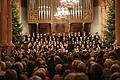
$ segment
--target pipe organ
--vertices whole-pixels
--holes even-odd
[[[56,19],[54,15],[58,6],[60,6],[60,0],[27,0],[27,9],[28,23],[53,23],[55,22],[56,23],[64,21],[62,19],[61,21]],[[69,18],[66,20],[70,23],[91,23],[93,19],[93,0],[79,0],[79,1],[76,5],[69,8],[68,8],[70,13]]]

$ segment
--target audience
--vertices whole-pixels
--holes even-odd
[[[82,36],[80,32],[72,32],[68,33],[48,33],[42,34],[36,33],[38,34],[33,33],[32,35],[25,35],[23,41],[22,45],[21,43],[21,48],[17,49],[14,49],[11,53],[11,55],[7,55],[6,51],[4,49],[1,54],[0,69],[0,80],[120,80],[120,68],[119,53],[118,49],[113,48],[112,44],[110,48],[103,48],[101,44],[102,44],[101,39],[97,31],[94,36],[90,34],[86,36],[85,32]]]

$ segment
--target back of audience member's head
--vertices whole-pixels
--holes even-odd
[[[61,74],[62,72],[62,64],[57,64],[55,67],[56,72],[57,74]]]
[[[13,65],[10,61],[6,61],[5,64],[6,62],[6,69],[11,69]]]
[[[10,62],[14,63],[15,62],[15,58],[13,57],[11,57],[10,60]]]
[[[75,80],[89,80],[88,76],[84,73],[76,73],[75,78]]]
[[[117,56],[115,52],[114,51],[110,51],[109,54],[109,58],[113,60],[117,59]]]
[[[63,61],[62,60],[59,56],[55,56],[54,58],[54,62],[57,64],[61,64]]]
[[[9,61],[10,59],[10,57],[9,56],[5,56],[5,61]]]
[[[5,62],[1,61],[0,62],[0,66],[2,71],[4,71],[6,69],[6,65]]]
[[[12,69],[8,69],[5,74],[5,76],[6,80],[18,80],[17,73],[16,71]]]
[[[72,67],[76,72],[77,70],[78,67],[77,66],[83,61],[79,60],[74,60],[72,63]]]
[[[116,72],[112,74],[110,78],[110,80],[120,80],[120,72]]]
[[[76,73],[70,73],[64,77],[64,80],[75,80],[75,77]]]
[[[90,73],[89,71],[91,79],[94,80],[98,80],[96,79],[101,80],[102,80],[103,76],[102,78],[103,74],[102,76],[103,72],[103,69],[101,65],[97,63],[93,63],[90,68]]]
[[[45,70],[44,68],[40,68],[34,72],[33,75],[37,75],[37,76],[41,77],[42,80],[45,80],[46,75]]]
[[[112,66],[113,62],[113,60],[109,59],[105,59],[104,66],[106,68],[110,68]]]
[[[27,65],[25,61],[20,62],[22,63],[23,67],[23,71],[26,71]]]
[[[42,80],[42,78],[36,75],[35,75],[31,77],[30,80]]]
[[[20,76],[20,80],[28,80],[28,78],[26,74],[21,74]]]
[[[52,80],[63,80],[62,76],[61,76],[58,74],[54,75],[54,76]]]
[[[95,57],[90,57],[90,58],[87,63],[89,65],[92,61],[92,63],[95,62]]]
[[[117,64],[113,64],[110,69],[111,73],[118,72],[120,72],[120,66]]]
[[[21,74],[23,70],[23,64],[20,62],[16,62],[13,66],[13,67],[18,74]]]
[[[1,71],[1,65],[0,67],[0,80],[5,80],[5,71]]]
[[[63,77],[64,77],[70,73],[70,69],[66,69],[63,73]]]
[[[69,63],[72,63],[73,59],[73,56],[68,56],[68,59]]]
[[[79,65],[78,63],[77,70],[75,71],[80,72],[86,72],[86,64],[85,63],[81,61],[81,63]]]
[[[88,68],[88,70],[90,70],[91,65],[96,63],[95,60],[95,59],[96,58],[92,57],[87,61],[86,65]],[[89,72],[89,71],[88,71],[88,72]]]

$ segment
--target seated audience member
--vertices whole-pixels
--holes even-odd
[[[76,73],[75,78],[75,80],[89,80],[88,76],[84,73]]]
[[[120,72],[116,72],[112,74],[110,78],[110,80],[120,80]]]
[[[76,73],[70,73],[64,77],[64,80],[75,80]]]
[[[31,77],[30,80],[42,80],[41,77],[35,75]]]
[[[5,74],[5,76],[6,80],[19,80],[17,74],[17,72],[16,71],[12,69],[8,69]]]
[[[55,74],[52,80],[63,80],[63,77],[61,75],[57,74]]]
[[[120,65],[118,64],[113,64],[110,68],[111,73],[118,72],[120,72]]]
[[[104,80],[103,73],[103,69],[101,65],[97,63],[93,63],[90,68],[89,77],[90,75],[90,80]]]

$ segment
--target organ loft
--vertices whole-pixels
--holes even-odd
[[[60,0],[28,0],[27,5],[27,19],[29,24],[34,24],[36,27],[36,32],[42,33],[47,32],[76,32],[81,31],[81,32],[83,31],[87,29],[86,33],[87,32],[91,31],[90,30],[90,26],[93,21],[93,0],[78,0],[78,2],[74,5],[70,6],[68,5],[64,5],[64,3],[61,3]],[[56,13],[58,12],[59,14],[61,10],[62,11],[63,8],[64,10],[64,7],[66,12],[63,14],[61,13],[60,15]],[[67,16],[67,9],[68,11],[69,11]],[[85,25],[87,28],[85,29]],[[66,7],[67,7],[69,8],[66,9]],[[66,13],[66,16],[63,15],[65,15]]]

